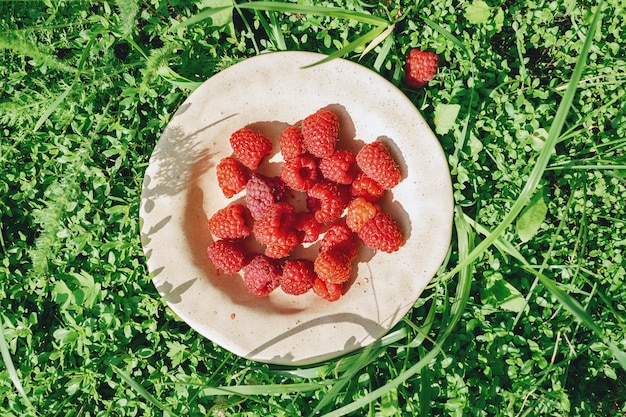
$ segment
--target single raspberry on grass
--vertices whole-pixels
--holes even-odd
[[[394,187],[400,182],[401,178],[399,167],[391,155],[387,147],[379,139],[367,144],[360,149],[356,157],[357,164],[361,171],[378,183],[383,189],[390,189]]]
[[[301,130],[295,126],[289,126],[284,129],[279,138],[279,148],[284,160],[286,161],[306,153],[306,147]]]
[[[355,198],[348,204],[345,219],[347,227],[353,232],[357,233],[361,230],[362,226],[374,217],[381,209],[377,204],[368,201],[362,197]]]
[[[272,142],[264,135],[262,133],[256,132],[248,128],[243,128],[234,132],[230,137],[230,143],[236,157],[240,162],[248,168],[253,170],[256,169],[264,158],[269,155],[272,149]]]
[[[339,117],[331,111],[321,109],[316,112],[308,116],[302,121],[301,130],[307,150],[314,156],[321,158],[330,156],[335,150],[339,132]]]
[[[377,202],[383,195],[385,190],[374,180],[362,172],[360,172],[355,178],[351,185],[350,189],[350,193],[352,197],[361,197],[368,201],[373,202]]]
[[[268,207],[261,216],[255,223],[253,227],[253,235],[259,243],[266,246],[265,251],[265,255],[272,258],[277,259],[285,257],[300,243],[298,232],[295,227],[296,223],[296,219],[295,208],[290,204],[286,202],[278,202]]]
[[[349,190],[347,186],[324,180],[314,185],[307,193],[307,206],[314,214],[316,220],[320,223],[329,223],[335,220],[341,216],[350,199]]]
[[[356,235],[350,230],[346,224],[342,223],[334,223],[326,231],[320,243],[319,252],[327,252],[333,250],[338,250],[347,254],[352,260],[358,255],[358,249]]]
[[[340,284],[346,282],[350,277],[352,270],[352,260],[350,254],[337,249],[333,249],[319,253],[314,262],[314,269],[318,277],[323,280],[331,283]]]
[[[280,284],[281,270],[275,261],[266,256],[261,254],[256,254],[248,264],[243,267],[244,281],[246,286],[250,292],[258,296],[268,296],[274,289],[278,288]]]
[[[424,87],[436,74],[438,69],[439,59],[438,55],[433,52],[423,51],[416,49],[411,49],[407,58],[405,66],[405,75],[404,80],[407,85],[418,88]]]
[[[296,222],[295,227],[299,234],[299,238],[301,243],[312,243],[317,241],[319,236],[321,227],[320,223],[316,220],[314,214],[308,211],[304,211],[296,214]]]
[[[246,254],[242,241],[238,240],[232,240],[222,239],[212,242],[207,248],[207,253],[209,258],[218,269],[229,274],[234,274],[240,271],[245,266]]]
[[[225,197],[230,198],[234,195],[244,190],[247,183],[250,177],[250,173],[246,167],[234,157],[224,157],[216,167],[216,174],[219,186]]]
[[[285,192],[285,183],[278,177],[271,178],[258,173],[253,173],[246,186],[246,193],[245,198],[247,207],[254,219],[258,219],[267,207],[281,200]]]
[[[251,230],[246,221],[247,210],[242,204],[234,203],[226,207],[217,211],[208,221],[208,227],[210,231],[215,237],[223,239],[232,239],[243,238],[249,235]]]
[[[282,275],[280,283],[281,288],[286,294],[299,295],[306,293],[312,288],[314,282],[317,277],[314,270],[314,265],[312,261],[305,259],[297,259],[293,260],[287,260],[283,266]]]
[[[403,243],[402,232],[397,222],[386,212],[380,211],[370,220],[363,225],[357,235],[361,240],[363,244],[373,249],[389,253],[397,251]]]
[[[306,191],[313,187],[321,178],[321,175],[318,169],[317,159],[310,155],[302,155],[290,159],[284,162],[280,170],[280,177],[286,185],[297,191]]]
[[[331,181],[342,184],[351,184],[355,177],[359,171],[356,165],[356,155],[352,152],[348,150],[336,150],[333,154],[320,160],[319,165],[319,169],[324,177],[325,178]]]
[[[325,281],[317,277],[313,284],[313,290],[315,294],[326,300],[331,302],[336,301],[341,297],[343,288],[343,284],[337,284]]]

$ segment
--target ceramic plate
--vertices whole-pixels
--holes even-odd
[[[370,344],[381,337],[400,320],[414,304],[444,259],[450,243],[453,205],[450,175],[446,158],[438,141],[415,107],[403,93],[378,74],[356,63],[339,59],[308,68],[302,68],[321,60],[322,55],[304,52],[276,52],[247,59],[213,76],[194,91],[175,114],[156,145],[144,178],[140,212],[142,244],[153,283],[174,312],[200,334],[237,355],[253,360],[284,365],[303,365],[333,358]],[[294,124],[321,108],[333,109],[341,119],[340,147],[351,148],[380,138],[389,146],[402,171],[402,182],[386,195],[381,204],[401,225],[406,243],[393,255],[363,249],[355,261],[353,276],[341,298],[335,302],[325,301],[311,291],[303,296],[286,295],[279,289],[263,299],[251,294],[245,289],[241,276],[219,273],[207,258],[206,249],[212,238],[207,229],[207,220],[215,212],[242,196],[226,199],[217,185],[215,169],[220,160],[232,153],[229,143],[230,134],[241,127],[250,126],[263,132],[276,144],[274,155],[259,168],[270,170],[280,162],[277,143],[278,134],[288,124]]]

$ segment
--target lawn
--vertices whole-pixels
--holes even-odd
[[[588,1],[511,0],[423,1],[385,0],[378,3],[354,0],[272,2],[219,0],[181,1],[22,1],[0,0],[0,346],[0,408],[3,416],[345,416],[609,416],[626,415],[626,194],[626,9],[622,0]],[[140,243],[139,209],[143,177],[157,140],[180,105],[203,80],[249,57],[280,49],[312,51],[357,62],[387,78],[408,96],[435,132],[447,156],[453,183],[455,208],[453,242],[441,268],[409,313],[378,343],[347,356],[306,367],[286,367],[253,362],[234,355],[195,333],[169,309],[151,282]],[[405,57],[413,47],[439,54],[439,72],[425,88],[413,89],[403,83]]]

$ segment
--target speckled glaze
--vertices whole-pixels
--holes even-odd
[[[247,59],[213,76],[193,92],[173,117],[156,146],[145,174],[140,208],[141,236],[147,263],[154,284],[172,310],[191,327],[211,341],[245,358],[270,363],[289,365],[309,364],[339,356],[368,345],[380,338],[401,319],[414,304],[441,264],[450,244],[453,207],[451,181],[446,158],[438,141],[415,107],[403,93],[382,77],[361,65],[340,59],[308,68],[303,68],[322,59],[323,55],[304,52],[276,52]],[[232,153],[228,139],[233,131],[249,125],[267,134],[275,142],[274,154],[258,168],[267,174],[276,173],[280,160],[277,143],[278,133],[289,124],[294,124],[320,108],[328,108],[339,114],[342,125],[339,147],[356,149],[364,143],[379,139],[386,143],[400,165],[403,178],[400,184],[387,194],[381,204],[401,225],[406,241],[398,253],[388,254],[361,249],[349,286],[340,300],[330,303],[310,292],[302,296],[289,296],[276,289],[269,297],[260,298],[248,293],[240,275],[219,274],[206,256],[206,248],[212,240],[206,225],[208,218],[216,211],[235,201],[242,201],[243,193],[226,200],[217,184],[214,171],[220,159]],[[315,245],[300,250],[294,256],[314,258],[316,249]]]

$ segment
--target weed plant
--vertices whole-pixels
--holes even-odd
[[[626,237],[626,57],[626,12],[622,0],[591,1],[509,0],[364,1],[354,0],[269,2],[228,0],[6,1],[0,1],[0,291],[0,408],[3,416],[343,416],[566,416],[614,416],[626,414]],[[159,136],[180,104],[203,80],[245,58],[276,50],[307,50],[359,62],[395,83],[415,104],[436,133],[448,157],[454,187],[455,229],[450,251],[442,267],[408,315],[378,343],[345,357],[309,367],[278,367],[241,359],[198,335],[168,309],[150,281],[140,244],[138,215],[143,173]],[[435,51],[442,58],[439,73],[426,89],[411,90],[402,83],[404,59],[412,47]]]

